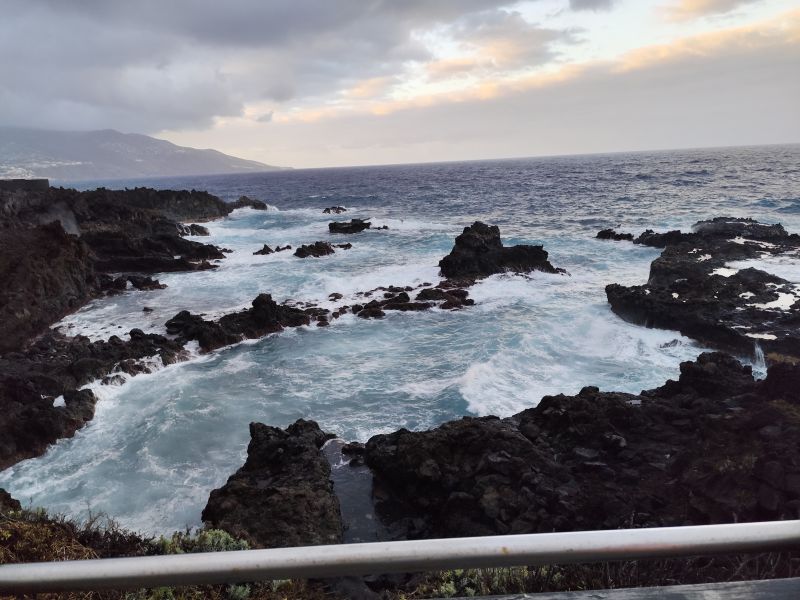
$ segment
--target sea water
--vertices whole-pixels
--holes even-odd
[[[638,234],[644,229],[689,228],[695,221],[719,215],[750,216],[800,232],[800,145],[359,168],[295,170],[258,174],[113,182],[85,182],[79,187],[148,185],[161,188],[204,189],[231,201],[244,194],[269,203],[269,211],[237,210],[229,218],[207,224],[212,235],[195,239],[234,250],[214,271],[157,275],[168,288],[99,299],[57,324],[63,331],[101,339],[136,328],[163,333],[165,321],[183,309],[213,317],[248,306],[257,294],[268,291],[277,301],[292,300],[331,306],[330,293],[344,294],[343,302],[363,301],[356,293],[390,285],[416,285],[440,281],[437,265],[463,227],[477,220],[499,225],[505,244],[543,244],[553,264],[569,274],[495,275],[470,288],[476,305],[463,310],[389,314],[380,321],[346,315],[325,328],[305,327],[228,347],[114,386],[94,386],[99,399],[95,419],[71,439],[59,441],[44,456],[22,462],[0,473],[0,485],[24,502],[80,518],[89,511],[109,513],[123,525],[150,534],[197,525],[209,493],[243,464],[251,420],[282,427],[304,417],[347,440],[366,441],[370,436],[400,428],[425,429],[465,415],[509,415],[537,404],[543,395],[578,392],[586,384],[630,393],[657,386],[678,375],[679,362],[695,358],[704,348],[674,331],[647,329],[624,322],[610,311],[603,291],[606,283],[644,284],[657,249],[594,239],[598,230],[609,226]],[[321,258],[298,259],[288,252],[262,256],[252,255],[265,244],[297,246],[319,240],[352,243],[354,248]],[[330,236],[327,223],[358,217],[390,228],[348,236]],[[783,275],[797,273],[797,263],[784,260],[774,266]],[[345,205],[343,215],[323,215],[323,207]]]

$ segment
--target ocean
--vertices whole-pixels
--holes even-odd
[[[356,293],[382,286],[438,282],[438,261],[451,250],[455,235],[477,219],[499,226],[505,244],[543,244],[554,266],[566,269],[568,274],[495,275],[477,284],[469,291],[476,304],[463,310],[388,314],[384,320],[363,320],[347,314],[326,328],[304,327],[243,343],[110,386],[92,385],[99,397],[95,419],[71,439],[60,440],[45,454],[0,472],[0,485],[24,502],[76,517],[105,512],[124,526],[148,533],[166,533],[198,524],[209,493],[243,464],[251,420],[283,427],[302,416],[347,440],[366,441],[370,436],[402,428],[423,429],[467,415],[508,415],[533,406],[546,394],[574,394],[587,384],[630,393],[657,386],[678,375],[678,366],[706,349],[675,331],[648,329],[624,322],[610,311],[603,288],[607,283],[642,284],[659,249],[594,239],[598,230],[608,227],[637,234],[644,230],[688,229],[695,221],[721,215],[752,217],[800,232],[800,145],[791,145],[376,167],[294,170],[258,174],[81,183],[78,188],[145,186],[205,190],[231,201],[243,194],[269,203],[269,211],[239,210],[226,219],[208,224],[211,236],[196,239],[234,250],[214,271],[157,275],[167,289],[98,299],[58,324],[64,332],[98,338],[124,334],[134,327],[161,333],[166,320],[184,308],[211,317],[248,306],[257,293],[268,292],[279,302],[289,299],[328,306],[331,292],[356,302]],[[330,238],[354,245],[329,257],[298,259],[289,252],[254,257],[263,244],[296,246]],[[362,217],[390,229],[347,236],[329,236],[327,222]],[[800,281],[798,263],[767,265],[785,277]],[[345,205],[344,215],[323,215],[323,207]]]

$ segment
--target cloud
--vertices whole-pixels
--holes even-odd
[[[431,60],[431,52],[415,33],[446,25],[474,12],[489,11],[511,0],[410,0],[406,1],[316,0],[237,0],[229,3],[216,0],[142,0],[134,3],[122,0],[88,0],[81,2],[6,0],[0,24],[0,79],[4,82],[0,96],[0,121],[10,124],[63,128],[91,128],[108,127],[149,132],[166,128],[209,127],[216,119],[240,116],[249,104],[267,101],[278,103],[310,103],[352,87],[364,80],[395,76],[409,64]]]
[[[351,111],[323,111],[316,119],[275,120],[270,129],[270,148],[249,155],[266,162],[308,166],[436,161],[525,155],[787,142],[800,140],[800,119],[797,112],[797,100],[800,96],[800,78],[796,77],[796,66],[800,60],[800,10],[764,23],[688,37],[671,43],[631,52],[616,60],[577,66],[565,66],[557,72],[533,74],[526,79],[494,84],[491,94],[477,89],[398,101],[383,101]],[[246,141],[252,134],[248,124],[234,120],[229,127],[213,132],[226,151],[248,154],[250,147]],[[198,144],[202,134],[197,137],[172,135],[171,140],[185,144]]]
[[[740,7],[760,0],[678,0],[674,4],[666,6],[662,9],[664,13],[669,20],[676,21],[685,21],[707,16],[728,13]]]
[[[591,10],[595,11],[600,10],[610,10],[616,0],[569,0],[569,5],[572,10],[580,11],[583,10]]]

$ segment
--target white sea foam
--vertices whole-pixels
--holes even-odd
[[[725,266],[738,269],[752,268],[764,271],[782,278],[794,283],[800,283],[800,256],[794,253],[789,253],[780,255],[765,255],[757,259],[751,259],[739,261],[734,261]]]
[[[798,301],[798,296],[790,293],[778,292],[778,299],[765,303],[752,303],[747,305],[750,306],[762,309],[777,310],[788,310]]]

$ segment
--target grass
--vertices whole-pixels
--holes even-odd
[[[602,589],[779,578],[800,576],[800,551],[727,556],[535,567],[453,570],[413,575],[405,584],[394,584],[379,592],[384,600],[409,600],[555,591]],[[146,538],[121,528],[112,520],[101,516],[93,516],[80,523],[39,510],[22,509],[0,513],[0,564],[23,562],[72,560],[118,556],[144,556],[248,549],[247,543],[219,530],[209,529],[179,532],[168,537]],[[240,600],[329,600],[334,597],[321,582],[293,580],[247,584],[144,589],[132,591],[81,592],[37,595],[39,600]],[[9,596],[6,598],[25,598],[34,596]]]
[[[90,516],[86,521],[78,523],[61,516],[52,516],[42,509],[24,509],[0,512],[0,564],[27,562],[56,561],[127,556],[139,556],[221,551],[248,549],[247,542],[234,538],[224,531],[209,529],[173,533],[171,537],[147,538],[121,528],[112,520],[101,515]],[[35,598],[39,600],[275,600],[330,600],[330,596],[319,582],[284,580],[249,584],[192,586],[176,588],[158,588],[129,591],[79,592],[51,594],[4,596],[0,598]]]

